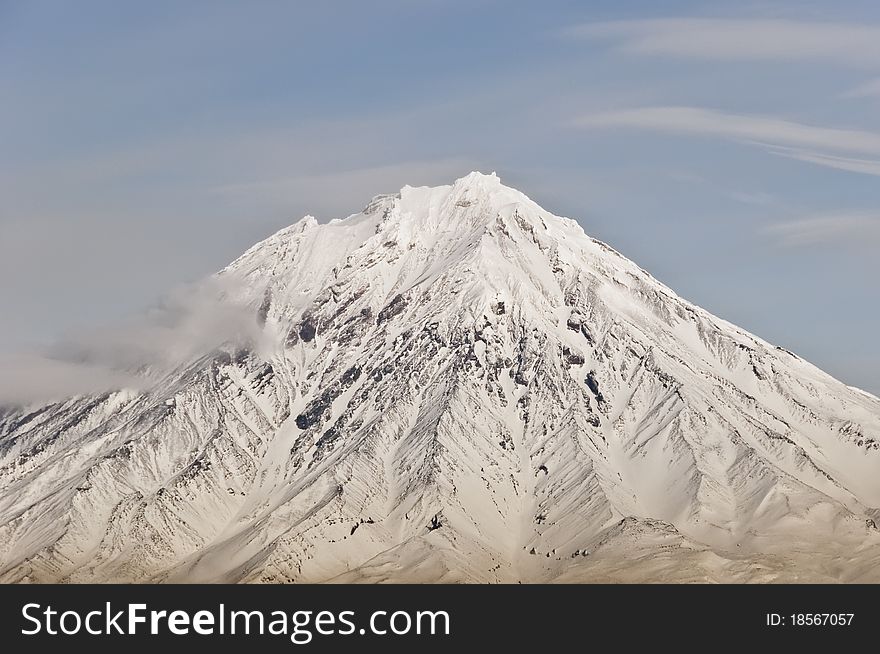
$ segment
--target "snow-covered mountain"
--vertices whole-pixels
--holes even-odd
[[[802,360],[690,304],[611,248],[587,236],[575,221],[552,215],[493,175],[471,174],[449,186],[414,188],[375,198],[361,213],[323,225],[309,216],[251,248],[215,277],[231,283],[264,337],[249,347],[233,344],[182,364],[140,390],[126,390],[0,411],[0,581],[470,581],[880,581],[880,399],[847,386]]]

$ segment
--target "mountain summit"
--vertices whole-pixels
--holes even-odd
[[[0,411],[0,581],[368,581],[460,582],[627,581],[880,581],[880,399],[843,384],[795,356],[688,303],[607,245],[588,237],[575,221],[550,214],[493,175],[471,173],[449,186],[413,188],[374,198],[360,213],[322,225],[310,216],[260,242],[215,276],[248,311],[261,338],[229,344],[181,365],[137,391],[125,390]]]

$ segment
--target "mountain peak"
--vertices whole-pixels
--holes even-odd
[[[480,171],[473,171],[464,176],[454,181],[453,186],[480,186],[484,188],[489,187],[496,187],[501,185],[501,180],[495,171],[487,174]]]
[[[442,186],[437,188],[445,188],[462,190],[468,188],[476,190],[490,190],[502,186],[501,181],[496,172],[486,173],[478,171],[471,171],[471,172],[453,181],[451,185]],[[403,192],[410,189],[422,188],[436,188],[425,186],[419,187],[413,187],[409,185],[405,185],[400,191]]]
[[[511,187],[505,186],[495,172],[489,174],[473,171],[468,174],[457,179],[451,185],[413,187],[408,185],[404,186],[396,196],[377,196],[381,197],[400,199],[408,197],[417,202],[435,202],[450,197],[456,201],[470,199],[470,200],[483,199],[488,200],[492,198],[507,202],[524,201],[529,200],[523,193]]]

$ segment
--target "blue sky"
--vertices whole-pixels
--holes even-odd
[[[880,5],[874,2],[413,2],[31,2],[0,2],[0,316],[0,348],[10,351],[50,342],[65,333],[117,321],[141,309],[175,285],[215,271],[254,242],[309,212],[324,220],[358,211],[372,195],[411,185],[447,183],[473,169],[493,171],[553,212],[577,218],[589,233],[608,242],[693,302],[807,358],[847,382],[880,393],[880,301]]]

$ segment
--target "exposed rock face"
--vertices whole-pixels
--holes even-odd
[[[254,322],[274,337],[274,348],[235,349],[188,362],[147,391],[123,391],[0,412],[0,581],[427,581],[880,580],[880,400],[836,381],[809,363],[689,304],[611,248],[588,237],[574,221],[553,216],[494,177],[474,173],[445,188],[410,188],[374,199],[361,214],[322,225],[309,217],[258,244],[220,273],[254,289]]]

